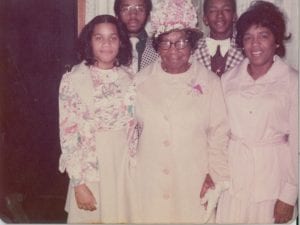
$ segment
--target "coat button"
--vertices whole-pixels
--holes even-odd
[[[165,168],[164,167],[163,172],[164,174],[168,175],[170,173],[169,169]]]
[[[165,147],[169,147],[170,145],[170,141],[169,140],[165,140],[163,143]]]
[[[163,198],[167,200],[168,199],[170,199],[170,194],[168,193],[164,193],[163,196]]]

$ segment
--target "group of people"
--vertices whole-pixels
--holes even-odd
[[[268,1],[256,1],[237,19],[236,0],[203,0],[203,20],[210,30],[206,38],[197,27],[197,14],[190,0],[171,0],[158,2],[157,10],[153,11],[151,0],[115,0],[115,15],[98,15],[82,29],[78,39],[78,51],[81,61],[62,77],[59,93],[59,111],[61,154],[58,170],[68,173],[70,181],[66,202],[69,223],[266,223],[285,223],[291,221],[297,213],[298,185],[298,72],[282,60],[285,50],[284,42],[291,37],[287,34],[284,15],[278,7]],[[144,29],[149,17],[152,35],[148,35]]]

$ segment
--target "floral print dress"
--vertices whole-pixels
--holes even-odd
[[[110,70],[101,70],[95,67],[87,67],[81,64],[77,71],[65,74],[61,83],[59,96],[60,112],[60,133],[62,153],[60,160],[60,172],[66,170],[70,178],[70,183],[66,205],[66,209],[69,213],[68,218],[68,222],[77,223],[95,223],[126,222],[126,188],[125,180],[129,155],[128,149],[127,126],[131,119],[133,88],[130,77],[121,68],[114,68]],[[97,205],[97,209],[91,212],[79,209],[76,203],[73,186],[84,183],[89,187],[96,199]],[[81,76],[81,79],[74,79]]]

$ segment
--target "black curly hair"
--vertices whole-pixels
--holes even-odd
[[[127,66],[131,63],[132,57],[132,49],[127,32],[125,31],[123,27],[117,19],[117,18],[111,15],[100,15],[93,18],[89,23],[85,25],[81,32],[77,41],[77,51],[79,60],[81,61],[85,60],[87,65],[94,65],[96,62],[91,45],[91,40],[94,29],[97,24],[106,23],[111,23],[116,26],[119,37],[121,43],[116,59],[115,66],[123,65]]]
[[[243,40],[245,33],[252,25],[256,25],[268,28],[274,34],[276,44],[280,47],[276,48],[275,54],[281,57],[285,56],[286,50],[284,45],[284,41],[291,39],[291,34],[286,36],[286,30],[285,17],[278,7],[272,3],[260,0],[254,2],[250,6],[239,18],[236,24],[237,35],[236,40],[238,47],[243,48]]]

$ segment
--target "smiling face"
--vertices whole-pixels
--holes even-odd
[[[261,75],[266,73],[271,66],[273,62],[273,58],[277,47],[274,36],[270,29],[260,26],[256,25],[252,25],[245,33],[243,37],[243,45],[245,54],[248,58],[250,62],[250,69],[253,71],[258,71]]]
[[[94,57],[96,60],[96,66],[97,66],[102,69],[108,69],[112,68],[116,59],[119,49],[120,45],[120,41],[116,26],[114,24],[110,23],[102,23],[95,25],[91,39],[91,45]]]
[[[237,18],[236,13],[233,8],[232,3],[230,0],[209,0],[208,3],[203,19],[205,25],[209,26],[210,30],[210,34],[211,38],[218,40],[222,40],[231,37],[233,30],[233,25]]]
[[[172,43],[169,49],[163,49],[162,47],[158,46],[158,52],[161,57],[162,61],[162,67],[168,72],[173,74],[186,72],[185,71],[189,68],[189,59],[192,51],[189,42],[184,48],[180,49],[177,49],[174,45],[174,43],[186,40],[186,35],[184,31],[174,31],[167,34],[163,34],[163,35],[160,42],[163,43],[168,41]]]
[[[120,9],[120,18],[121,20],[125,25],[129,34],[129,36],[135,36],[144,29],[145,24],[147,19],[146,10],[146,6],[144,2],[144,0],[122,0],[120,4],[121,4]]]

